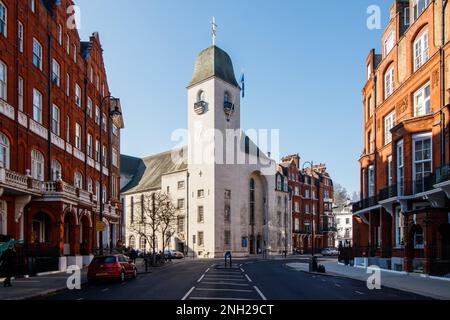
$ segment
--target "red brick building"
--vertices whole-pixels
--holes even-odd
[[[334,192],[332,180],[326,170],[325,165],[314,166],[313,174],[308,167],[302,168],[299,155],[283,157],[281,165],[287,172],[284,174],[289,177],[288,183],[292,193],[293,231],[293,249],[299,252],[307,253],[312,251],[312,239],[314,233],[314,251],[319,252],[324,248],[331,247],[335,247],[336,227],[332,211],[333,196]]]
[[[444,275],[450,273],[450,233],[449,198],[450,194],[449,145],[449,114],[450,18],[450,9],[446,0],[424,0],[404,1],[396,0],[390,10],[390,21],[382,37],[382,55],[371,51],[366,62],[367,82],[363,90],[364,102],[364,133],[365,149],[360,159],[361,169],[361,201],[354,204],[354,236],[356,264],[378,265],[384,268],[410,272]]]
[[[65,265],[86,263],[99,245],[98,233],[96,227],[100,211],[100,190],[103,190],[105,232],[103,234],[104,246],[110,248],[120,239],[120,214],[121,210],[119,189],[120,165],[120,130],[123,126],[119,99],[108,99],[109,92],[99,35],[94,33],[88,41],[81,41],[76,28],[68,28],[73,1],[37,0],[0,0],[0,234],[3,239],[22,239],[25,243],[21,250],[24,254],[39,257],[59,257],[59,267],[63,270]],[[112,110],[119,111],[112,116]]]

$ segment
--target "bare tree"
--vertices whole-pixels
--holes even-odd
[[[335,204],[336,206],[340,206],[345,205],[348,200],[349,200],[349,196],[347,190],[339,184],[335,184],[334,187],[334,194]]]
[[[177,217],[176,213],[177,209],[173,204],[172,200],[168,198],[166,202],[160,211],[160,229],[162,237],[163,243],[163,253],[169,246],[170,240],[175,233],[175,228],[173,227]]]
[[[134,218],[129,227],[130,232],[139,235],[140,238],[144,238],[149,245],[153,255],[153,264],[156,264],[156,253],[158,250],[158,236],[161,228],[165,223],[168,208],[171,208],[172,204],[171,197],[167,194],[159,191],[157,192],[153,192],[149,194],[142,194],[139,204],[140,210],[140,217],[132,217]]]

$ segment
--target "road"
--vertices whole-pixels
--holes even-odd
[[[292,270],[286,266],[286,260],[262,260],[251,259],[237,261],[231,270],[223,268],[223,262],[218,260],[207,260],[185,261],[171,265],[161,270],[156,270],[149,274],[140,275],[137,280],[130,280],[123,283],[107,283],[95,285],[83,285],[81,290],[67,290],[39,299],[54,300],[200,300],[367,300],[422,300],[427,298],[414,294],[393,289],[369,290],[364,282],[345,278],[311,274]],[[288,262],[307,262],[299,259]]]

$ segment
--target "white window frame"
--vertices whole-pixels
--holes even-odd
[[[67,114],[66,119],[66,139],[67,143],[70,143],[71,139],[70,138],[70,118]]]
[[[392,30],[386,38],[384,44],[384,49],[385,57],[392,51],[395,46],[395,32],[393,31]]]
[[[33,13],[35,13],[36,9],[36,5],[35,0],[30,0],[30,8]]]
[[[70,75],[68,74],[66,74],[66,96],[68,96],[69,98],[70,94]]]
[[[391,187],[393,184],[393,170],[392,165],[393,163],[392,156],[389,156],[388,159],[388,187]]]
[[[395,126],[396,118],[396,112],[395,110],[390,113],[384,118],[384,141],[385,145],[390,144],[392,141],[392,136],[391,131],[394,126]]]
[[[430,0],[413,0],[413,12],[414,16],[413,17],[415,22],[418,19],[427,8],[430,3]],[[420,12],[419,3],[422,2],[423,2],[424,5],[421,11]]]
[[[6,64],[2,61],[0,59],[0,67],[2,71],[0,74],[4,76],[0,77],[0,99],[7,100],[8,76],[8,68]]]
[[[74,174],[74,186],[78,188],[78,189],[82,189],[83,187],[83,177],[81,173],[77,171]]]
[[[76,64],[77,62],[77,57],[78,49],[77,44],[74,44],[74,59],[73,59]]]
[[[421,165],[422,167],[421,182],[426,178],[426,174],[433,174],[433,139],[432,134],[430,131],[429,133],[425,133],[413,135],[413,151],[412,155],[413,159],[413,169],[414,193],[417,193],[416,186],[416,182],[418,181],[417,176],[418,172],[417,171],[416,165]],[[423,141],[428,140],[430,141],[430,149],[429,154],[430,158],[425,159],[425,156],[420,160],[416,159],[416,143],[419,141],[425,142]],[[430,163],[430,171],[426,172],[424,167],[426,163]],[[424,150],[422,148],[422,156],[424,156]]]
[[[75,126],[75,148],[79,150],[82,150],[82,129],[80,124],[76,123]]]
[[[18,21],[18,27],[17,31],[18,41],[18,48],[20,53],[23,53],[24,51],[24,27],[22,23],[23,22]]]
[[[385,88],[385,99],[389,98],[392,94],[393,94],[395,85],[394,81],[395,77],[394,66],[391,66],[387,71],[384,78],[385,80],[384,84]]]
[[[53,181],[57,181],[60,174],[62,177],[62,168],[61,164],[58,160],[54,159],[51,162],[51,167],[52,177]]]
[[[88,178],[87,191],[92,194],[93,192],[93,181],[91,177]]]
[[[66,52],[69,56],[70,54],[70,38],[69,34],[66,34]]]
[[[43,123],[43,95],[37,89],[33,89],[33,120],[41,124]]]
[[[95,123],[99,125],[100,125],[100,109],[97,105],[95,111]]]
[[[426,84],[414,93],[414,117],[418,117],[430,114],[431,112],[431,89],[430,82]],[[428,88],[429,97],[426,96],[427,92],[427,88]]]
[[[88,96],[87,103],[87,113],[90,118],[92,118],[92,114],[93,104],[92,99],[89,97]]]
[[[93,136],[90,134],[88,134],[87,139],[87,148],[88,156],[91,158],[93,158]]]
[[[100,156],[101,158],[100,154],[101,150],[100,152],[100,144],[99,140],[96,140],[95,149],[95,153],[96,151],[95,156],[96,156],[95,160],[96,162],[100,162]]]
[[[40,42],[35,38],[33,38],[33,65],[37,67],[38,69],[42,71],[43,69],[43,48]],[[36,62],[35,60],[36,58]]]
[[[57,105],[53,104],[52,109],[52,124],[51,129],[53,133],[59,137],[60,135],[61,114],[60,108]]]
[[[429,34],[428,30],[422,33],[422,35],[416,39],[413,46],[414,50],[414,72],[415,72],[426,63],[429,59]]]
[[[32,178],[36,180],[43,181],[45,172],[44,174],[45,166],[44,168],[45,160],[45,159],[42,153],[34,149],[31,152],[31,172]]]
[[[58,40],[59,45],[62,46],[63,40],[63,30],[61,24],[58,24],[57,28]]]
[[[4,167],[5,169],[9,169],[10,167],[10,159],[11,145],[9,139],[6,135],[1,132],[0,133],[0,167]]]
[[[397,207],[395,211],[394,225],[395,233],[395,244],[396,248],[400,248],[403,246],[404,242],[404,219],[403,214],[400,207]]]
[[[58,63],[56,59],[53,59],[52,64],[52,79],[53,83],[60,87],[61,83],[61,67],[59,63]]]
[[[23,112],[24,108],[24,80],[20,75],[18,78],[18,107],[19,111]]]
[[[81,107],[82,103],[82,91],[80,86],[76,83],[75,86],[75,104],[79,107]]]
[[[400,140],[397,144],[397,187],[398,185],[397,195],[400,197],[404,195],[405,193],[405,151],[404,147],[403,140]]]
[[[368,64],[367,65],[367,80],[370,80],[372,73],[372,64],[370,63]]]
[[[4,17],[0,16],[0,26],[3,26],[3,30],[0,33],[1,35],[2,33],[5,38],[7,37],[8,19],[8,11],[6,6],[1,0],[0,3],[0,7],[2,7],[4,11]]]

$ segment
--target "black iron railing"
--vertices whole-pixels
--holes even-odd
[[[393,198],[398,196],[399,194],[399,190],[398,185],[393,185],[381,190],[379,194],[379,201],[381,201]]]
[[[436,184],[448,181],[450,180],[450,165],[446,165],[442,167],[437,169],[435,173],[435,182]]]

